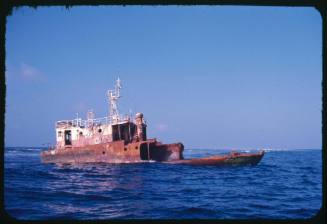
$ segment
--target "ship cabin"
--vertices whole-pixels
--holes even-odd
[[[147,140],[146,133],[146,124],[142,113],[137,113],[133,122],[131,116],[119,117],[113,120],[108,117],[94,119],[94,112],[88,112],[87,119],[83,120],[77,117],[76,119],[71,120],[67,120],[57,121],[55,125],[56,133],[56,148],[61,149],[75,147],[79,147],[123,140],[125,144],[133,142],[143,141]]]

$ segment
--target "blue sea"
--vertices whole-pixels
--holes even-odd
[[[152,162],[133,164],[89,164],[77,165],[41,164],[40,159],[40,148],[13,147],[5,149],[4,164],[4,206],[7,213],[14,218],[22,220],[78,219],[197,219],[306,219],[315,216],[322,206],[322,150],[267,150],[261,162],[256,166],[230,167],[196,166],[177,164],[167,164]],[[227,153],[229,150],[199,149],[186,149],[183,155],[187,158],[200,157]]]

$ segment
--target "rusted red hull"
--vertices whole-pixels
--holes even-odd
[[[221,156],[213,156],[204,158],[184,159],[186,160],[173,161],[167,163],[178,164],[200,165],[202,165],[227,166],[251,165],[255,165],[259,163],[264,155],[264,151],[263,150],[256,153],[237,153],[233,152],[227,155]]]
[[[149,160],[160,161],[166,161],[179,160],[183,159],[183,153],[184,147],[182,143],[166,144],[158,143],[154,138],[149,140],[125,144],[125,141],[117,141],[106,143],[97,144],[80,147],[67,147],[60,149],[50,149],[41,153],[41,160],[45,163],[94,163],[98,162],[113,163],[135,163]]]

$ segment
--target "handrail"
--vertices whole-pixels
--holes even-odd
[[[130,116],[126,115],[127,116],[119,116],[119,118],[117,122],[111,122],[109,119],[109,117],[104,117],[91,119],[83,120],[80,118],[69,120],[62,120],[55,122],[55,126],[58,127],[68,127],[72,126],[76,127],[87,127],[100,125],[105,124],[116,124],[121,122],[128,121],[130,120]]]

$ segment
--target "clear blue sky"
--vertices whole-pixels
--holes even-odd
[[[143,112],[148,123],[148,135],[168,143],[180,141],[188,148],[321,148],[322,94],[322,22],[319,12],[312,8],[278,7],[195,6],[191,7],[176,6],[116,7],[74,7],[68,10],[62,7],[18,8],[7,20],[6,43],[6,80],[7,84],[5,146],[39,146],[43,143],[55,142],[54,121],[74,118],[77,111],[84,119],[88,109],[93,109],[99,118],[107,115],[106,90],[112,88],[117,77],[121,78],[123,87],[120,111],[127,114],[130,108],[134,112]]]

